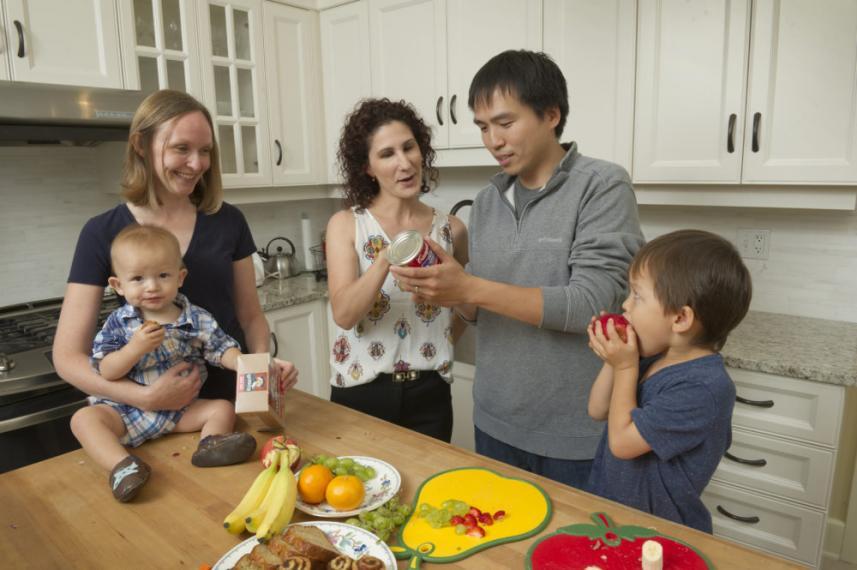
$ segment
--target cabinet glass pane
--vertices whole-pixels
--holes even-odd
[[[168,88],[187,92],[185,77],[184,61],[166,60],[167,78]]]
[[[235,54],[236,59],[251,60],[251,54],[249,20],[249,16],[248,12],[239,10],[233,10],[235,44]]]
[[[136,42],[138,46],[144,46],[155,47],[155,31],[153,9],[151,0],[134,0],[135,30],[136,28]]]
[[[165,49],[178,50],[182,50],[182,26],[179,0],[162,0],[162,13],[163,23],[164,45]]]
[[[155,58],[139,56],[138,61],[140,80],[140,85],[142,93],[152,93],[160,88],[159,83],[157,65],[157,61]]]
[[[254,117],[253,77],[252,70],[244,69],[238,69],[237,74],[239,101],[239,112],[241,117]]]
[[[244,171],[247,173],[258,173],[259,169],[258,160],[258,156],[256,140],[256,129],[252,126],[241,126],[242,145],[244,160]]]
[[[210,5],[210,22],[211,30],[212,52],[213,56],[219,56],[228,57],[228,38],[226,26],[226,17],[225,6]]]
[[[235,145],[233,127],[230,125],[220,125],[218,128],[218,138],[221,167],[221,173],[236,173],[236,160]]]
[[[222,66],[214,66],[215,97],[216,105],[216,111],[217,115],[226,116],[232,116],[231,88],[230,87],[229,68]]]

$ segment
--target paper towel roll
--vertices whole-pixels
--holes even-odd
[[[315,245],[315,238],[312,229],[312,225],[310,220],[306,214],[301,214],[301,228],[303,249],[306,271],[312,271],[316,270],[314,257],[310,249],[311,246]]]

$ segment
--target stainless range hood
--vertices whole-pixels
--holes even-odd
[[[0,82],[0,146],[25,145],[36,144],[90,146],[106,141],[127,141],[129,126],[137,107],[147,94],[137,91],[15,82]]]

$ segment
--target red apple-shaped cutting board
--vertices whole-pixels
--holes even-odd
[[[528,551],[526,570],[583,570],[591,566],[603,570],[616,570],[637,569],[641,568],[642,546],[645,541],[654,540],[663,546],[663,570],[713,570],[714,566],[703,553],[678,539],[662,535],[653,529],[635,526],[618,526],[604,513],[596,513],[590,516],[596,524],[576,524],[560,528],[556,532],[539,539]]]
[[[421,484],[413,504],[413,512],[398,533],[398,545],[391,547],[397,558],[410,560],[408,568],[413,569],[418,568],[421,562],[447,563],[456,561],[495,545],[519,540],[535,535],[547,526],[551,515],[551,502],[546,493],[538,486],[525,480],[503,476],[488,469],[472,467],[448,470],[434,475]],[[489,526],[483,526],[486,536],[479,538],[463,534],[457,534],[452,526],[434,528],[418,514],[420,504],[427,503],[436,507],[451,499],[459,500],[489,513],[505,511],[505,517]]]

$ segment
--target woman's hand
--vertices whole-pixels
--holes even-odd
[[[590,325],[587,329],[589,340],[589,346],[600,359],[611,366],[616,371],[638,367],[640,357],[637,342],[636,334],[631,324],[627,324],[627,342],[623,342],[611,318],[608,322],[607,328],[608,336],[603,335],[602,327],[595,325],[596,317],[592,317]]]
[[[198,366],[184,361],[172,367],[159,377],[152,385],[147,388],[146,405],[145,409],[150,411],[155,410],[179,410],[189,404],[197,397],[202,385]]]
[[[290,362],[275,358],[273,360],[276,369],[277,381],[284,386],[284,391],[287,391],[296,385],[298,378],[298,371],[294,364]]]

